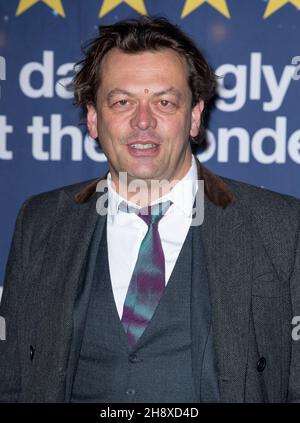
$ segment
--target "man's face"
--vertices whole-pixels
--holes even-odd
[[[96,107],[89,105],[87,118],[89,132],[92,138],[99,138],[103,150],[108,160],[113,181],[117,184],[119,172],[127,172],[128,181],[135,179],[142,179],[146,181],[167,179],[169,181],[179,180],[186,174],[191,164],[191,151],[189,141],[189,135],[196,136],[199,130],[203,101],[199,102],[192,110],[191,105],[192,97],[188,82],[188,70],[186,61],[169,48],[156,52],[145,52],[138,54],[127,54],[115,48],[108,52],[102,64],[100,88],[97,97]]]

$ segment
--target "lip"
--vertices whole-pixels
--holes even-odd
[[[136,141],[128,143],[127,146],[128,151],[131,156],[138,157],[153,157],[159,154],[160,146],[160,144],[154,141],[150,140],[144,141],[136,140]],[[135,144],[140,144],[144,145],[149,144],[155,144],[155,147],[154,147],[147,149],[137,149],[130,147]]]
[[[139,139],[132,141],[127,144],[129,146],[136,144],[144,144],[142,145],[151,144],[156,144],[154,145],[159,146],[159,143],[156,141],[150,140],[152,139],[144,140],[137,140]]]

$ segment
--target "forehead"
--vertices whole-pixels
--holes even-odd
[[[159,85],[163,84],[181,86],[186,89],[188,76],[188,67],[185,58],[181,56],[171,49],[164,49],[157,51],[149,51],[133,54],[126,53],[116,48],[112,48],[104,58],[101,69],[101,85],[114,85],[120,83],[132,84],[136,85],[141,84],[150,84]],[[145,86],[144,88],[150,88]]]

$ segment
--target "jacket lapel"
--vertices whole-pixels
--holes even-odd
[[[207,268],[201,233],[201,227],[192,227],[192,255],[191,300],[191,324],[192,342],[191,346],[192,354],[192,370],[194,381],[196,396],[200,402],[219,402],[219,393],[216,364],[215,355],[215,348],[212,344],[211,303],[210,299]]]
[[[56,214],[45,253],[42,269],[38,279],[39,286],[34,302],[41,316],[37,322],[34,367],[33,380],[29,380],[28,400],[46,402],[59,401],[63,400],[64,383],[68,353],[68,349],[71,343],[73,307],[82,277],[82,271],[86,262],[88,249],[95,229],[97,220],[101,219],[104,227],[105,218],[98,216],[96,209],[96,195],[87,202],[82,204],[76,204],[73,198],[69,196],[67,192],[61,191]],[[44,390],[40,385],[40,380],[44,380]]]
[[[251,299],[252,247],[251,235],[244,210],[238,201],[234,202],[224,209],[215,205],[205,197],[204,220],[202,227],[202,237],[206,259],[212,310],[212,321],[219,378],[220,402],[244,402],[245,378],[247,359]]]

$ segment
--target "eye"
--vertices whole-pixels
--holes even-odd
[[[131,101],[128,99],[121,99],[116,101],[116,100],[112,102],[111,106],[113,109],[120,110],[126,110],[132,105],[132,101]]]
[[[121,100],[120,100],[116,103],[115,104],[122,106],[126,106],[128,104],[128,100],[123,99]]]
[[[177,108],[177,106],[175,102],[164,99],[160,99],[158,103],[159,108],[163,111],[168,112],[172,112],[176,110]]]

